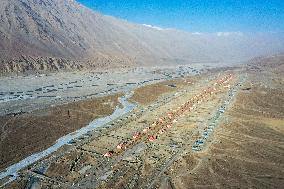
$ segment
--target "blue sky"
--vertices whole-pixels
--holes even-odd
[[[284,0],[76,0],[79,2],[95,10],[107,15],[110,15],[124,19],[132,22],[152,25],[164,28],[175,28],[195,32],[284,32]]]

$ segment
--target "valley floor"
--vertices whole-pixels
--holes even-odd
[[[3,187],[8,188],[159,188],[164,189],[187,188],[282,188],[284,184],[284,98],[283,77],[272,72],[266,73],[260,73],[239,68],[241,69],[216,69],[200,75],[173,79],[133,89],[135,94],[128,100],[137,103],[137,107],[132,111],[105,125],[94,130],[87,135],[64,146],[54,153],[22,170],[17,178]],[[105,115],[110,114],[117,103],[114,97],[112,106],[105,104],[109,111]],[[89,112],[93,111],[91,106],[83,105],[79,107]],[[2,184],[10,179],[7,177],[1,180]]]

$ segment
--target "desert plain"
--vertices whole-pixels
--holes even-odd
[[[106,82],[103,77],[109,73],[75,73],[77,80],[70,82],[67,77],[60,80],[50,80],[49,87],[39,86],[33,89],[18,87],[6,94],[1,106],[6,108],[6,114],[2,107],[1,117],[1,159],[1,185],[5,188],[165,188],[169,189],[180,188],[281,188],[284,184],[284,118],[283,59],[273,58],[263,60],[269,62],[270,66],[261,62],[231,67],[184,66],[172,68],[139,69],[120,71]],[[9,169],[22,159],[48,149],[66,135],[70,138],[57,148],[41,158],[31,162],[17,170]],[[30,90],[31,98],[7,99],[7,95],[15,95],[20,90]],[[19,112],[13,111],[13,106],[29,107]],[[82,129],[90,125],[91,129],[79,135]],[[48,90],[50,97],[39,98]],[[36,88],[42,89],[38,94]],[[24,106],[25,102],[31,106]]]

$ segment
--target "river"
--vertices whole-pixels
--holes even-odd
[[[80,129],[76,131],[62,137],[57,140],[55,144],[45,150],[31,155],[22,160],[21,161],[10,166],[0,173],[0,180],[8,176],[11,176],[9,182],[16,179],[18,171],[28,166],[45,157],[58,150],[62,146],[67,144],[71,141],[80,137],[85,134],[114,120],[127,113],[131,112],[136,106],[136,105],[129,102],[128,103],[128,99],[132,96],[132,93],[127,93],[126,95],[119,98],[120,105],[122,105],[122,107],[118,105],[113,113],[109,116],[97,119],[89,123],[87,126]]]

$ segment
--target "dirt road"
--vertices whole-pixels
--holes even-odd
[[[215,71],[206,74],[152,85],[134,91],[133,101],[138,102],[138,107],[133,111],[108,124],[104,127],[96,130],[84,139],[61,149],[49,157],[31,166],[27,170],[23,170],[20,178],[5,187],[18,188],[25,186],[36,186],[40,188],[247,188],[251,187],[262,188],[278,188],[283,185],[283,158],[284,154],[283,141],[284,132],[283,127],[283,106],[276,103],[284,101],[283,88],[279,88],[278,83],[272,86],[276,89],[264,88],[255,82],[257,75],[241,70]],[[151,89],[156,89],[161,92],[153,94]],[[266,163],[260,165],[261,161]]]

